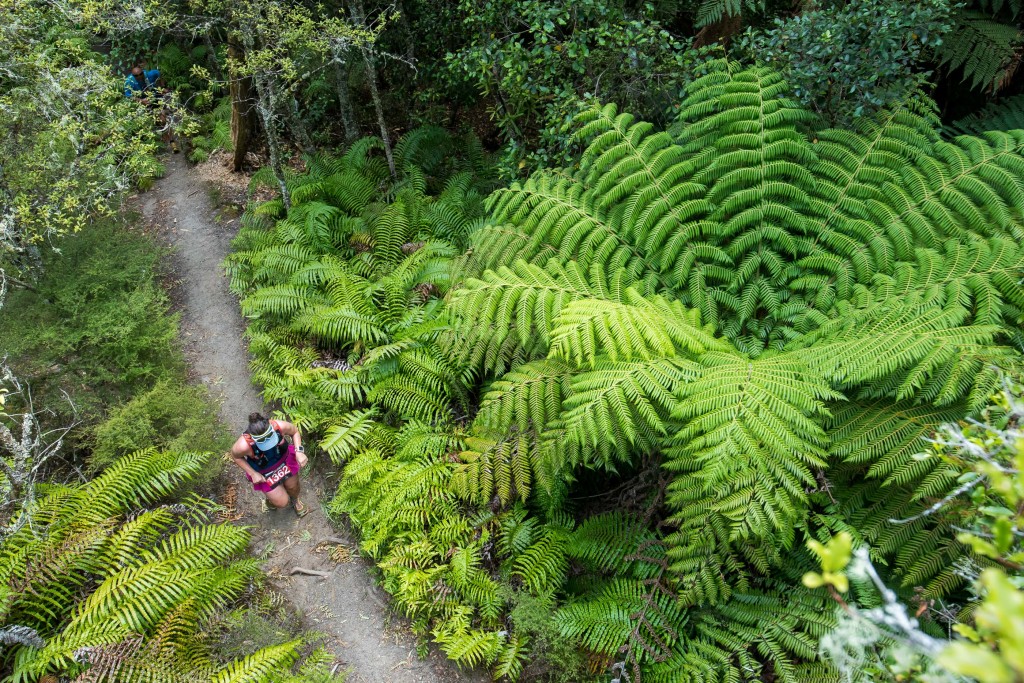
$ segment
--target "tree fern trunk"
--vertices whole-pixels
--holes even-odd
[[[372,98],[390,172],[393,179],[397,177],[391,142],[387,127],[379,92],[373,48],[363,45],[361,49]],[[365,15],[361,0],[353,0],[351,6],[353,17],[357,25],[365,27]]]

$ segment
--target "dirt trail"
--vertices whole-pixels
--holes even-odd
[[[404,621],[388,607],[386,593],[376,587],[369,573],[373,566],[358,557],[356,540],[344,530],[333,528],[325,518],[320,505],[329,495],[322,470],[329,462],[313,460],[313,466],[303,474],[303,500],[312,508],[302,521],[289,509],[260,514],[260,498],[233,466],[227,473],[237,493],[238,523],[253,526],[253,548],[256,555],[268,554],[265,569],[276,587],[306,616],[308,627],[330,635],[334,652],[350,671],[349,683],[440,683],[488,680],[478,673],[462,672],[435,651],[426,660],[417,659],[415,643]],[[257,391],[250,382],[249,357],[243,338],[244,325],[236,298],[231,294],[221,266],[238,227],[238,221],[217,222],[206,185],[179,155],[167,159],[167,175],[140,199],[144,216],[167,236],[174,248],[174,271],[178,279],[177,292],[182,309],[182,333],[188,359],[196,379],[208,385],[220,402],[221,420],[237,434],[244,428],[247,414],[264,406]],[[331,557],[324,539],[342,540],[341,563]],[[330,573],[328,578],[289,574],[294,566]]]

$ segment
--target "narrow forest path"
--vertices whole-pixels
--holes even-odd
[[[260,514],[260,499],[238,470],[230,466],[225,476],[235,491],[237,522],[253,528],[253,551],[268,558],[264,567],[274,586],[306,617],[307,627],[328,634],[329,645],[350,672],[349,683],[439,683],[488,680],[478,672],[462,672],[435,651],[424,661],[417,659],[415,642],[402,618],[388,608],[386,594],[375,585],[370,573],[372,565],[358,557],[356,540],[348,533],[331,527],[319,505],[331,494],[314,458],[313,466],[302,475],[303,499],[311,507],[310,513],[300,521],[291,509]],[[236,298],[229,292],[222,266],[239,221],[217,222],[206,183],[200,180],[181,155],[166,158],[167,173],[152,190],[140,196],[142,211],[148,222],[165,235],[174,248],[175,295],[182,312],[182,334],[188,361],[197,380],[206,384],[220,402],[220,418],[236,435],[244,428],[248,414],[264,406],[257,390],[251,385],[248,352],[243,338],[244,324]],[[290,573],[294,566],[329,573],[328,578]],[[339,540],[343,549],[332,558],[329,548],[336,548]]]

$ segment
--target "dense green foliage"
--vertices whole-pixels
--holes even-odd
[[[92,51],[86,33],[63,13],[50,10],[47,5],[27,0],[5,0],[0,6],[0,14],[8,18],[0,29],[0,131],[0,235],[0,294],[7,290],[7,277],[26,279],[38,261],[38,248],[44,240],[83,228],[94,216],[115,213],[124,191],[141,178],[161,171],[153,156],[152,116],[121,95],[121,79],[108,70],[99,54]]]
[[[79,413],[91,421],[104,414],[107,406],[130,397],[158,381],[183,376],[184,363],[176,344],[177,324],[159,280],[166,253],[149,238],[114,220],[92,225],[89,230],[57,243],[61,251],[44,253],[42,274],[33,288],[13,291],[0,313],[0,344],[19,374],[32,384],[38,407],[69,416],[61,392],[66,392]]]
[[[230,447],[231,440],[221,432],[219,422],[210,419],[212,403],[205,388],[187,385],[182,377],[157,381],[151,389],[137,394],[123,404],[113,407],[103,421],[96,426],[90,444],[89,465],[95,469],[104,469],[132,452],[150,447],[163,450],[180,452],[200,447],[222,452]],[[209,465],[198,479],[209,480],[219,474],[219,468]]]
[[[128,679],[328,680],[319,650],[291,679],[282,671],[298,654],[265,593],[242,610],[227,606],[256,576],[243,531],[210,523],[208,502],[151,506],[193,476],[201,457],[160,453],[212,448],[219,432],[203,418],[203,391],[186,388],[167,303],[157,284],[161,254],[133,235],[89,220],[112,211],[123,190],[152,170],[152,118],[121,98],[82,27],[113,43],[111,62],[133,62],[149,51],[176,99],[195,108],[193,161],[234,143],[233,168],[267,156],[251,187],[271,199],[248,207],[228,268],[266,399],[317,441],[342,476],[328,512],[351,519],[397,608],[451,659],[508,680],[814,683],[841,680],[852,652],[874,657],[860,675],[922,675],[919,661],[939,661],[965,674],[1014,676],[1015,631],[1003,608],[1019,605],[1019,480],[1015,416],[985,406],[1024,352],[1024,119],[1017,93],[1022,40],[1019,0],[827,0],[795,4],[784,0],[584,0],[564,6],[527,0],[286,3],[275,1],[152,3],[130,11],[110,0],[70,0],[63,18],[35,3],[6,0],[17,13],[0,51],[0,122],[12,130],[0,172],[0,219],[9,263],[39,279],[20,281],[0,319],[0,342],[55,422],[68,418],[62,391],[88,416],[89,437],[74,437],[65,479],[84,461],[101,475],[83,486],[15,482],[17,412],[0,413],[6,544],[0,554],[5,670],[30,680],[44,672]],[[897,674],[887,632],[828,650],[851,632],[849,614],[911,603],[921,621],[907,628],[931,648]],[[39,260],[38,238],[85,227],[81,236]],[[980,416],[994,427],[942,428]],[[851,555],[862,573],[842,574]]]
[[[217,447],[218,423],[210,420],[211,403],[204,389],[188,387],[183,356],[176,339],[178,327],[160,280],[165,275],[168,252],[147,236],[126,226],[123,221],[106,221],[58,243],[60,251],[43,254],[41,275],[33,288],[12,291],[0,313],[0,345],[17,375],[31,388],[33,406],[43,426],[50,428],[76,423],[81,426],[66,438],[67,449],[96,469],[105,467],[123,455],[152,445],[168,451]],[[214,476],[218,468],[210,467],[206,477]]]
[[[229,99],[223,97],[211,110],[200,117],[197,133],[188,140],[191,148],[189,159],[194,162],[202,162],[207,160],[211,153],[219,149],[229,149],[231,145],[230,128],[231,104]]]
[[[925,585],[927,594],[947,594],[959,583],[950,566],[963,551],[948,546],[926,520],[893,529],[885,521],[913,509],[950,475],[910,458],[930,428],[982,405],[997,381],[990,364],[1014,361],[1015,352],[1000,344],[1015,340],[1020,311],[1018,221],[1022,184],[1021,140],[1008,133],[941,142],[926,105],[899,108],[858,122],[859,131],[817,130],[812,143],[797,127],[810,119],[786,97],[785,84],[772,71],[754,70],[709,75],[691,85],[672,137],[607,108],[586,116],[578,137],[591,141],[574,175],[541,173],[494,196],[494,226],[476,233],[473,261],[483,273],[457,294],[456,305],[464,321],[464,357],[497,377],[476,419],[499,434],[532,432],[538,461],[565,473],[582,466],[612,469],[645,453],[657,453],[673,476],[666,489],[668,559],[682,604],[705,607],[769,598],[788,572],[803,565],[800,537],[846,527],[890,564],[892,575],[906,586]],[[809,657],[792,636],[776,641],[771,659],[776,675],[797,680],[790,656]],[[685,680],[710,666],[685,648],[663,665]],[[593,612],[593,628],[609,623],[610,613]],[[796,606],[781,611],[801,620]]]
[[[483,213],[482,183],[486,187],[488,170],[476,139],[456,140],[437,128],[412,131],[395,146],[399,178],[392,182],[375,138],[361,139],[341,159],[311,158],[308,173],[291,179],[294,204],[286,219],[275,221],[282,208],[279,202],[267,203],[248,215],[229,265],[234,290],[243,295],[242,310],[254,320],[247,333],[256,358],[254,378],[264,386],[265,396],[280,402],[292,421],[305,428],[329,429],[325,447],[339,460],[346,456],[345,430],[355,425],[332,422],[347,407],[380,402],[382,410],[429,420],[445,416],[461,381],[432,338],[440,298],[450,289],[450,258],[467,246],[469,229]],[[364,433],[374,421],[366,419],[360,423]]]
[[[159,453],[150,449],[124,459],[94,480],[82,486],[58,486],[13,522],[0,553],[0,608],[5,660],[16,680],[35,679],[43,673],[74,676],[88,667],[92,676],[112,681],[176,681],[200,678],[215,681],[259,681],[296,660],[298,641],[271,646],[225,665],[214,666],[205,640],[197,637],[197,626],[238,596],[258,571],[258,561],[240,556],[248,544],[248,532],[236,526],[208,523],[211,505],[202,499],[139,510],[169,496],[182,483],[202,469],[208,456],[191,453]]]
[[[951,31],[946,34],[936,53],[938,63],[975,91],[997,92],[1010,86],[1020,63],[1022,39],[1019,23],[1021,4],[1018,0],[976,0],[961,5],[955,16],[955,23]]]
[[[242,307],[255,321],[254,347],[260,377],[289,410],[326,429],[324,448],[346,465],[334,508],[351,516],[401,608],[458,662],[489,665],[510,679],[553,648],[519,606],[557,626],[557,638],[592,652],[599,671],[616,659],[647,680],[825,680],[833,675],[816,660],[816,640],[833,622],[823,597],[800,588],[800,575],[814,564],[803,541],[846,529],[886,564],[890,580],[938,598],[963,589],[964,581],[952,568],[968,551],[954,543],[946,521],[926,517],[898,526],[888,520],[911,515],[957,477],[950,469],[912,457],[936,426],[981,408],[999,381],[995,366],[1014,367],[1021,310],[1020,210],[1024,207],[1024,141],[1017,132],[944,140],[928,101],[918,98],[858,120],[856,130],[825,129],[792,99],[778,73],[725,65],[691,84],[669,134],[608,106],[581,114],[574,140],[586,148],[572,169],[543,171],[490,196],[488,221],[472,231],[463,284],[444,313],[438,300],[454,282],[443,251],[406,282],[432,294],[427,302],[369,284],[350,285],[354,227],[312,202],[244,240],[233,273],[248,295]],[[400,340],[380,315],[380,301],[395,300],[416,322]],[[347,209],[359,184],[318,183],[311,192]],[[418,237],[427,248],[440,227],[424,219],[420,234],[398,229],[389,244]],[[384,236],[375,235],[359,262],[370,275]],[[381,218],[405,202],[398,191],[391,205],[370,215]],[[331,169],[350,173],[351,155]]]
[[[916,616],[927,615],[926,627],[933,618],[964,637],[949,642],[927,635],[919,622],[884,584],[863,547],[852,552],[853,538],[843,531],[825,544],[809,541],[808,545],[820,559],[822,573],[811,572],[804,576],[804,584],[815,588],[826,586],[842,609],[837,608],[838,628],[822,639],[822,654],[852,683],[958,683],[966,679],[986,683],[1013,681],[1024,672],[1024,661],[1020,660],[1024,593],[1021,589],[1024,569],[1019,530],[1024,486],[1024,442],[1018,425],[1024,413],[1019,383],[1006,381],[1003,389],[978,416],[967,424],[947,424],[936,431],[931,447],[917,457],[922,460],[938,460],[958,478],[920,515],[942,518],[955,525],[956,539],[974,551],[958,560],[956,570],[973,582],[965,604],[937,602],[917,595],[912,598]]]
[[[46,254],[37,289],[14,291],[1,312],[3,343],[16,376],[0,379],[0,539],[0,671],[16,680],[35,680],[43,673],[118,681],[252,681],[341,683],[345,674],[330,674],[335,657],[321,647],[304,656],[295,671],[288,667],[311,639],[298,624],[279,630],[240,649],[228,647],[231,638],[248,636],[254,619],[277,619],[272,609],[260,609],[266,591],[257,591],[259,616],[226,609],[244,594],[251,596],[262,578],[258,561],[244,556],[249,536],[241,527],[212,524],[218,508],[211,502],[192,497],[189,490],[209,490],[220,469],[218,460],[188,451],[228,447],[205,388],[187,385],[181,351],[174,339],[177,328],[158,280],[168,253],[144,235],[117,223],[102,223],[63,243],[63,252]],[[82,486],[59,483],[78,479],[87,467],[102,474]]]
[[[445,56],[453,78],[464,78],[475,84],[483,95],[495,97],[495,122],[508,135],[507,158],[513,163],[538,147],[549,155],[558,151],[558,139],[583,100],[617,101],[630,110],[657,117],[671,105],[693,66],[694,57],[685,51],[683,43],[661,26],[653,3],[633,11],[619,0],[582,0],[566,6],[557,3],[466,0],[458,4],[468,42],[462,49]]]
[[[779,70],[793,87],[795,97],[807,107],[823,115],[832,123],[848,123],[855,117],[869,115],[893,102],[905,100],[924,83],[927,74],[913,71],[929,50],[942,45],[951,28],[951,4],[946,0],[932,0],[911,3],[889,0],[856,0],[802,13],[786,19],[777,19],[773,29],[748,33],[741,49],[750,59]]]
[[[1024,438],[1019,425],[1024,413],[1024,391],[1019,384],[1007,382],[1004,389],[977,419],[966,425],[948,425],[936,435],[932,457],[941,458],[960,474],[958,485],[933,507],[957,533],[956,539],[972,549],[970,559],[962,565],[975,582],[972,588],[975,593],[962,613],[969,614],[971,623],[958,623],[952,628],[965,638],[945,647],[938,657],[939,662],[955,674],[974,677],[981,683],[994,683],[1024,676],[1024,630],[1024,540],[1019,532],[1024,524]]]

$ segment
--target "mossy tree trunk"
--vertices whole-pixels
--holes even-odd
[[[372,98],[390,172],[393,178],[397,177],[391,141],[387,126],[379,91],[377,73],[373,47],[363,44],[361,49],[369,86]],[[352,0],[350,4],[353,17],[357,26],[366,27],[365,14],[363,7],[362,0]]]
[[[284,174],[276,112],[278,103],[277,90],[274,75],[261,72],[256,75],[255,82],[257,94],[257,108],[265,133],[267,141],[271,167],[278,184],[286,213],[290,209],[290,195]]]
[[[345,136],[347,142],[351,143],[361,135],[357,125],[351,100],[351,94],[349,84],[349,67],[347,57],[347,51],[343,51],[340,47],[335,49],[333,57],[333,69],[340,114]]]

